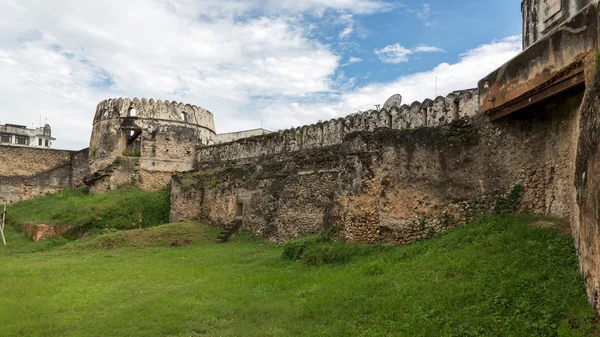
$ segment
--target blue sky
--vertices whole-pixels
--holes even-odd
[[[143,97],[182,102],[201,106],[213,112],[218,132],[227,132],[261,126],[275,130],[339,117],[383,103],[392,94],[401,93],[406,103],[436,96],[435,78],[438,77],[437,93],[444,95],[454,90],[475,87],[478,80],[518,53],[520,49],[521,20],[520,0],[459,1],[311,0],[178,0],[79,1],[0,0],[0,77],[6,80],[0,82],[0,123],[38,124],[41,116],[51,124],[58,148],[79,149],[87,146],[96,105],[103,99],[118,97]]]
[[[481,1],[466,0],[460,1],[403,1],[406,12],[399,15],[397,11],[390,11],[355,18],[357,34],[352,40],[357,45],[349,50],[341,46],[335,46],[346,62],[351,57],[361,58],[363,62],[355,63],[341,69],[349,77],[357,77],[357,85],[370,81],[388,81],[402,75],[428,70],[443,62],[453,63],[458,61],[460,54],[479,45],[510,36],[521,34],[520,0],[486,1],[484,6]],[[422,53],[409,56],[409,62],[395,64],[383,63],[373,51],[395,43],[411,49],[421,44],[438,47],[445,52]],[[328,38],[340,33],[340,28],[327,24],[329,31]],[[368,73],[370,78],[363,79]]]

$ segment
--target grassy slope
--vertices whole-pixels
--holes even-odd
[[[195,224],[175,224],[130,232],[120,232],[51,249],[51,243],[43,243],[44,252],[31,253],[33,244],[25,241],[20,233],[9,232],[9,248],[0,248],[0,335],[5,336],[556,336],[585,336],[594,315],[588,306],[570,238],[551,230],[525,226],[526,218],[497,217],[458,229],[432,240],[419,242],[411,246],[374,250],[345,264],[314,267],[281,259],[283,247],[242,236],[227,244],[214,244],[215,231]],[[194,238],[190,246],[168,248],[168,238],[179,235]],[[126,248],[113,249],[115,243]]]
[[[96,229],[106,228],[127,229],[138,226],[138,216],[141,210],[143,217],[143,227],[155,226],[168,221],[169,213],[169,193],[165,190],[153,192],[147,192],[135,187],[125,185],[109,193],[103,194],[91,195],[84,189],[69,189],[56,194],[46,196],[10,205],[7,211],[7,222],[14,225],[27,222],[61,225],[68,225],[76,227],[70,235],[77,237],[85,232]]]

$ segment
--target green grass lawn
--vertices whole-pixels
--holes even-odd
[[[50,224],[58,226],[70,226],[73,228],[65,235],[70,238],[78,238],[85,233],[96,233],[108,229],[130,229],[139,227],[139,215],[142,214],[142,227],[149,227],[169,222],[170,197],[168,189],[151,192],[145,191],[134,186],[124,185],[108,193],[102,194],[90,194],[87,189],[67,189],[55,194],[50,194],[37,198],[9,205],[7,212],[7,223],[14,225],[30,222],[37,224]]]
[[[374,336],[592,336],[594,313],[588,305],[570,237],[555,230],[530,227],[531,216],[488,218],[429,240],[402,247],[386,248],[354,246],[340,243],[319,243],[305,253],[312,258],[292,261],[281,258],[285,247],[241,235],[226,244],[214,244],[217,230],[197,224],[172,224],[139,230],[111,233],[83,241],[51,240],[34,244],[15,230],[8,230],[8,246],[0,249],[0,336]],[[344,259],[319,260],[333,263],[314,265],[315,255],[349,251]],[[168,244],[177,237],[192,238],[192,244],[176,247]]]

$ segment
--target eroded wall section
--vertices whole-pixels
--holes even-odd
[[[600,263],[599,259],[600,253],[600,100],[600,74],[596,73],[594,83],[589,87],[581,109],[580,133],[579,142],[577,146],[577,154],[575,176],[575,204],[572,220],[572,231],[590,301],[596,308],[600,309],[598,298],[600,289]]]
[[[104,192],[113,189],[119,185],[132,182],[145,189],[153,190],[163,187],[169,183],[171,174],[175,172],[184,172],[193,169],[196,146],[213,144],[216,135],[212,113],[199,107],[175,102],[118,98],[99,102],[94,120],[90,146],[90,165],[91,175],[86,179],[86,183],[91,186],[93,192]]]
[[[0,201],[13,202],[27,200],[48,193],[53,193],[68,187],[74,187],[83,185],[83,177],[88,173],[88,150],[76,151],[67,151],[25,147],[0,146],[0,162],[5,164],[0,167]]]
[[[173,176],[171,221],[203,218],[221,224],[227,224],[239,216],[244,220],[242,229],[277,242],[332,229],[339,238],[362,243],[386,242],[394,244],[405,243],[442,231],[465,222],[475,215],[492,211],[498,199],[506,195],[516,183],[522,186],[523,196],[520,208],[544,214],[568,216],[570,212],[569,196],[572,191],[572,151],[570,145],[574,130],[573,116],[581,103],[581,93],[572,93],[545,105],[493,123],[476,114],[476,104],[460,118],[456,114],[456,100],[429,101],[410,109],[416,114],[404,113],[405,120],[416,120],[421,115],[420,123],[398,127],[392,114],[374,114],[377,118],[354,122],[354,118],[286,131],[276,135],[267,135],[201,149],[197,158],[197,171]],[[428,120],[436,101],[443,107],[429,127]],[[379,125],[354,131],[353,125]],[[439,116],[452,116],[442,124]],[[477,101],[477,97],[471,93],[471,100]]]

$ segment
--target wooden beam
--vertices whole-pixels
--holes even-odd
[[[127,144],[129,145],[133,143],[140,135],[142,132],[142,131],[138,129],[139,130],[135,130],[134,134],[130,136],[127,137]]]
[[[539,91],[524,97],[497,110],[490,112],[489,115],[491,120],[495,120],[515,112],[548,99],[574,87],[585,84],[585,77],[583,72],[579,72],[575,74],[557,81],[549,86]]]

